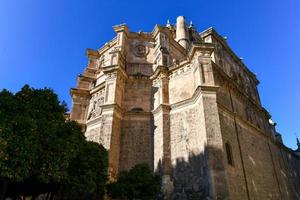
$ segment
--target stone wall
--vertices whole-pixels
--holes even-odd
[[[128,112],[124,117],[122,121],[122,125],[120,151],[120,167],[121,171],[123,170],[127,170],[131,169],[134,165],[141,163],[147,163],[152,169],[153,165],[153,125],[152,114],[145,112],[133,113],[135,112]]]
[[[228,153],[225,148],[223,152],[230,199],[299,199],[299,195],[297,191],[299,188],[299,166],[300,160],[292,155],[291,151],[282,146],[275,138],[273,129],[268,120],[270,116],[260,105],[258,99],[253,98],[238,84],[235,81],[224,69],[217,65],[214,65],[214,74],[216,85],[220,86],[217,95],[217,99],[219,110],[219,115],[222,134],[223,146],[225,147],[226,143],[230,145],[232,153],[233,164],[228,161]]]
[[[244,166],[241,160],[242,159],[240,151],[240,145],[237,136],[236,131],[236,127],[234,118],[229,114],[225,112],[219,112],[220,118],[221,129],[222,133],[223,145],[225,146],[226,143],[229,143],[231,147],[232,151],[233,161],[233,166],[229,164],[228,163],[226,152],[225,150],[223,151],[224,157],[225,168],[227,175],[228,190],[229,190],[230,199],[247,199],[247,184],[245,180],[244,172],[243,170]]]
[[[186,65],[186,67],[184,68],[179,69],[172,72],[171,77],[169,83],[169,103],[172,104],[185,100],[192,97],[195,91],[195,80],[193,70],[194,68],[190,65]]]
[[[202,199],[209,195],[209,177],[206,146],[207,144],[207,140],[203,115],[203,111],[201,107],[200,98],[195,102],[188,104],[172,107],[170,118],[171,146],[171,156],[173,171],[175,199],[187,198],[188,199]]]
[[[143,109],[139,111],[147,111],[147,112],[151,111],[152,103],[152,81],[145,77],[130,77],[126,82],[124,98],[123,97],[122,106],[124,110],[125,111],[129,111],[139,109]]]
[[[280,192],[282,199],[300,199],[300,194],[299,190],[300,180],[299,181],[300,173],[300,160],[299,156],[294,156],[296,155],[291,154],[290,150],[286,149],[286,147],[281,147],[281,148],[274,144],[270,144],[270,151],[271,151],[274,162],[274,166],[276,173],[280,190]]]
[[[148,78],[144,76],[136,75],[138,76],[130,76],[127,80],[125,84],[125,91],[122,101],[122,107],[124,114],[122,121],[121,137],[120,150],[120,170],[127,170],[131,169],[135,165],[141,163],[147,163],[152,169],[153,165],[153,126],[152,113],[150,113],[152,105],[152,81]],[[143,72],[143,69],[140,70]]]

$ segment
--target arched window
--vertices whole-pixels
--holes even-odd
[[[227,157],[227,161],[229,165],[233,166],[234,164],[232,150],[231,146],[229,142],[226,142],[225,145],[226,153]]]

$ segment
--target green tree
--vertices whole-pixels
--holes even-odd
[[[12,195],[29,195],[34,197],[41,193],[51,193],[51,198],[55,195],[59,197],[58,193],[63,187],[71,193],[88,193],[97,198],[103,193],[101,186],[106,183],[106,172],[107,154],[102,146],[86,141],[79,125],[73,121],[67,121],[64,116],[67,108],[65,103],[59,101],[57,96],[52,90],[47,88],[41,89],[34,89],[26,85],[20,91],[14,94],[6,90],[0,91],[0,185],[2,189],[1,194],[5,193]],[[96,185],[95,187],[89,188],[75,183],[80,180],[80,182],[90,186]],[[5,195],[0,195],[2,199]]]
[[[68,182],[62,189],[62,194],[69,199],[100,199],[103,197],[105,190],[105,186],[107,179],[107,161],[108,157],[107,152],[104,147],[96,143],[92,142],[87,142],[81,145],[79,154],[77,156],[72,162],[69,169],[70,178]]]
[[[124,199],[125,198],[131,200],[135,199],[148,200],[153,200],[159,194],[160,190],[160,186],[161,180],[159,176],[152,173],[147,164],[139,164],[135,166],[130,170],[122,172],[120,173],[117,181],[107,185],[108,195],[113,198],[120,198]]]

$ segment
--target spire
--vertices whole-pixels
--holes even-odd
[[[298,147],[297,151],[300,151],[300,143],[298,137],[296,138],[297,142],[297,147]]]

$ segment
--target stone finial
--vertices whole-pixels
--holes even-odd
[[[189,43],[188,38],[189,38],[184,16],[179,16],[177,17],[176,26],[176,41],[182,46],[186,49],[188,48]]]
[[[170,28],[171,26],[169,19],[167,21],[166,27]]]
[[[190,21],[189,29],[190,28],[194,28],[194,25],[192,21]]]

